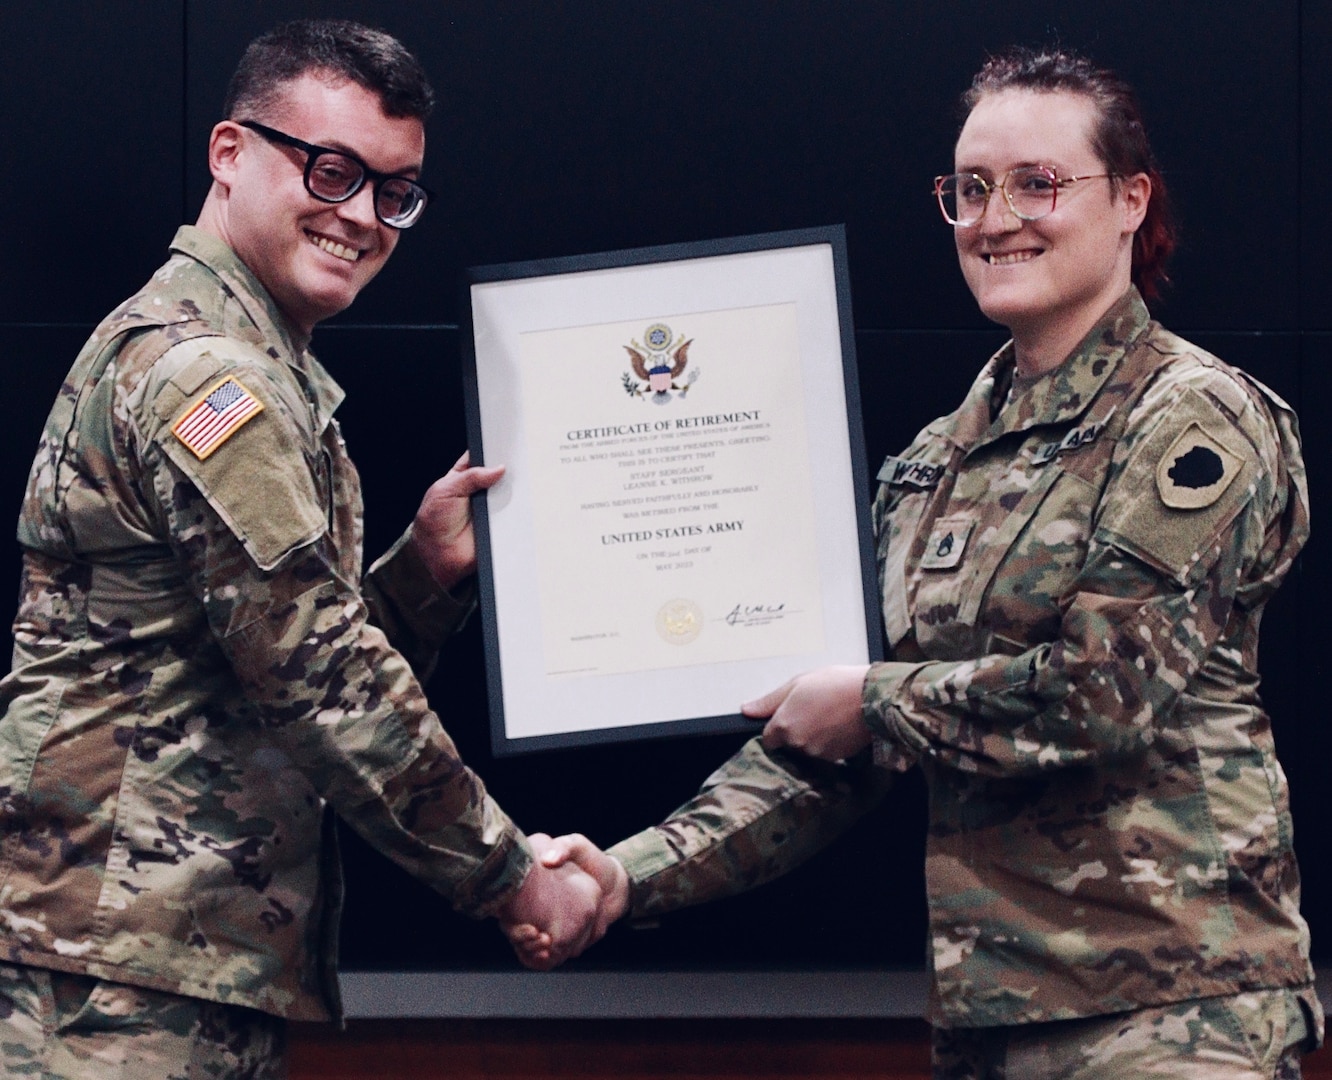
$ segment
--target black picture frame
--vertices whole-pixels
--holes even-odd
[[[471,268],[467,271],[462,336],[463,385],[470,454],[474,464],[492,460],[491,444],[505,445],[509,474],[494,491],[474,497],[481,613],[493,753],[497,756],[608,742],[752,730],[758,726],[738,712],[738,702],[820,662],[872,662],[884,656],[868,495],[868,482],[844,227],[828,226]],[[817,499],[824,500],[823,486],[842,488],[841,511],[810,522],[818,537],[819,559],[826,565],[825,542],[835,544],[844,556],[836,560],[839,604],[823,599],[822,608],[836,608],[835,646],[812,663],[806,653],[761,659],[783,672],[747,694],[735,694],[736,709],[661,705],[669,716],[619,723],[602,718],[593,726],[582,726],[590,704],[625,699],[626,686],[654,677],[625,671],[604,676],[604,685],[588,682],[579,705],[577,688],[551,706],[550,682],[515,669],[530,664],[531,643],[514,644],[542,621],[532,584],[541,584],[539,572],[516,568],[529,562],[506,556],[503,535],[498,559],[496,513],[521,516],[511,506],[534,501],[513,476],[535,471],[521,432],[509,439],[510,427],[522,428],[521,389],[512,385],[530,378],[515,363],[502,372],[486,367],[507,354],[497,340],[520,338],[509,322],[546,329],[533,298],[554,296],[560,323],[580,330],[586,320],[579,306],[586,297],[593,324],[609,310],[627,319],[651,320],[660,300],[644,282],[691,282],[701,275],[732,281],[738,273],[755,272],[765,283],[752,289],[736,286],[738,296],[773,288],[774,304],[784,303],[781,283],[786,260],[803,267],[808,258],[817,266],[815,283],[803,272],[790,284],[791,295],[814,298],[791,302],[804,319],[799,334],[812,322],[823,329],[817,353],[835,354],[835,363],[821,358],[817,390],[803,389],[807,401],[816,394],[817,435],[806,433],[811,440],[837,439],[844,455],[837,477],[824,477]],[[516,730],[512,722],[516,713],[541,714],[542,731]],[[634,298],[606,303],[604,296],[624,284],[626,271],[636,275],[626,290]],[[529,512],[507,535],[521,537],[532,516]],[[815,312],[824,291],[836,311]],[[639,292],[652,297],[641,311],[632,311]],[[710,680],[726,663],[703,664]],[[496,577],[523,578],[520,584],[499,586]],[[648,688],[641,696],[656,704],[662,695]],[[834,371],[840,378],[840,391],[827,385]],[[546,548],[530,537],[515,544]],[[632,395],[631,375],[624,373],[624,388]],[[712,312],[730,313],[723,299]],[[798,364],[810,363],[801,344]],[[855,646],[840,642],[843,635],[857,639]],[[524,687],[520,695],[510,693],[516,681]],[[855,579],[849,586],[843,576],[849,571]]]

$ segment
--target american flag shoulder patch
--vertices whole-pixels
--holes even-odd
[[[264,405],[235,377],[229,376],[214,385],[199,398],[172,427],[173,434],[200,460],[206,459],[245,424],[264,409]]]

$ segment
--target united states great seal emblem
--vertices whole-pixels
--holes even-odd
[[[677,396],[683,398],[699,377],[699,369],[695,366],[684,376],[689,364],[688,351],[694,339],[687,339],[682,335],[677,337],[668,325],[658,322],[650,325],[644,330],[642,343],[636,339],[624,347],[630,356],[633,373],[624,372],[621,383],[629,395],[663,405]]]

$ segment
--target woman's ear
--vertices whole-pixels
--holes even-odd
[[[1123,229],[1125,234],[1135,233],[1141,225],[1146,213],[1152,191],[1152,183],[1150,177],[1144,172],[1119,180],[1119,194],[1124,214]]]

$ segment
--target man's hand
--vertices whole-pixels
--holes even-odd
[[[862,689],[868,668],[861,666],[829,666],[799,675],[774,691],[742,706],[744,715],[756,719],[770,717],[762,735],[763,745],[769,750],[788,747],[825,760],[838,761],[851,757],[870,744],[872,734],[862,718]]]
[[[413,522],[412,537],[418,551],[438,585],[447,590],[475,572],[476,552],[469,496],[495,484],[504,474],[504,466],[469,466],[469,454],[465,452],[446,475],[437,480],[426,492]]]
[[[523,964],[537,970],[547,970],[580,953],[604,934],[605,928],[599,917],[604,892],[598,881],[575,864],[547,867],[539,858],[520,889],[498,914],[502,928],[512,941],[511,927],[528,926],[534,931],[525,936],[532,942],[540,935],[540,942],[525,949],[514,948]]]
[[[595,881],[601,899],[584,942],[575,949],[564,943],[550,925],[539,920],[520,918],[512,909],[501,916],[501,926],[521,962],[526,966],[540,970],[548,970],[577,955],[604,935],[609,926],[625,914],[629,905],[629,883],[627,873],[618,861],[607,855],[582,834],[571,834],[554,839],[545,834],[532,834],[529,839],[542,867],[550,872],[561,873],[575,870]]]

